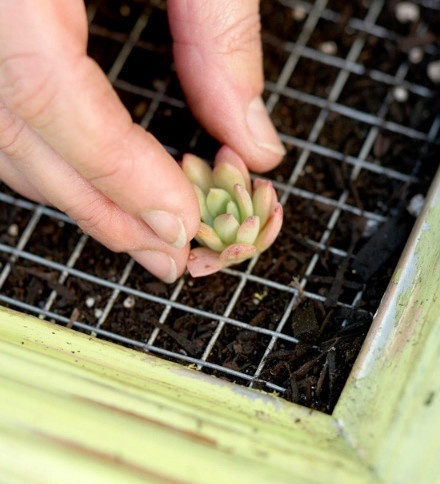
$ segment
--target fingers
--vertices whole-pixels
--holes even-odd
[[[9,45],[15,45],[14,40],[21,47],[19,52],[16,46],[11,54],[6,47],[0,52],[3,76],[0,82],[0,92],[8,108],[23,119],[77,171],[97,189],[123,210],[132,216],[141,218],[166,242],[177,247],[184,247],[198,230],[198,213],[197,202],[192,188],[173,159],[153,137],[134,124],[103,73],[95,63],[85,55],[85,44],[80,21],[72,23],[77,27],[67,28],[69,42],[76,43],[76,48],[70,47],[65,51],[66,40],[63,29],[51,26],[66,24],[63,5],[71,4],[72,0],[62,0],[55,2],[48,0],[39,0],[40,7],[46,14],[47,29],[41,29],[41,15],[35,15],[30,0],[24,0],[19,4],[29,3],[29,9],[21,8],[16,20],[24,25],[22,29],[15,25],[15,31],[9,31]],[[10,7],[13,11],[16,2],[9,2]],[[32,34],[23,36],[23,29]]]
[[[48,202],[35,187],[31,185],[23,175],[17,168],[12,160],[7,156],[0,152],[0,182],[3,182],[11,188],[25,197],[43,204],[47,204]]]
[[[7,0],[2,6],[0,21],[0,95],[4,101],[6,112],[16,117],[10,126],[6,117],[2,132],[0,119],[0,145],[5,149],[0,165],[8,183],[35,199],[49,202],[69,214],[87,232],[112,250],[129,252],[135,259],[159,277],[170,283],[183,271],[188,253],[188,242],[196,233],[199,223],[198,204],[191,185],[175,162],[158,142],[141,128],[135,125],[98,66],[86,56],[86,27],[84,7],[80,0],[23,0],[19,2]],[[169,4],[178,70],[190,103],[197,115],[212,133],[237,153],[256,171],[266,170],[278,163],[284,151],[260,98],[263,85],[259,31],[258,2],[251,0],[209,2],[172,0]],[[191,37],[194,31],[197,35],[196,41]]]
[[[12,1],[5,2],[0,19],[0,95],[5,104],[0,111],[0,146],[4,152],[0,165],[5,181],[23,194],[40,201],[47,201],[68,214],[88,233],[112,250],[129,252],[138,262],[162,279],[171,282],[184,271],[188,252],[188,242],[196,233],[199,223],[198,203],[191,185],[173,159],[153,137],[134,124],[104,75],[95,63],[86,56],[86,28],[83,1],[63,0],[24,0]]]
[[[264,87],[260,33],[259,4],[258,0],[225,0],[214,2],[206,2],[202,0],[168,0],[168,7],[170,25],[174,41],[175,62],[179,77],[191,108],[198,118],[213,135],[240,155],[251,169],[259,172],[268,170],[278,164],[285,152],[260,96]]]
[[[61,209],[77,222],[84,231],[112,250],[118,252],[128,252],[132,257],[158,277],[167,282],[173,282],[185,269],[189,248],[187,243],[182,249],[174,248],[161,240],[138,218],[131,215],[124,211],[87,181],[25,123],[15,118],[13,114],[0,108],[0,177],[7,183],[21,193],[42,202],[52,204]],[[44,159],[44,164],[37,162]]]

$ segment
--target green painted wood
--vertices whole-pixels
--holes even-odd
[[[440,202],[439,177],[438,175],[426,203],[425,209],[408,242],[407,249],[400,261],[360,356],[335,410],[334,415],[362,460],[388,483],[440,483]]]
[[[70,468],[80,466],[87,479],[80,482],[120,482],[120,474],[128,475],[124,482],[140,480],[190,482],[290,482],[295,478],[303,482],[343,482],[354,474],[356,483],[371,482],[370,472],[341,437],[332,417],[290,404],[274,396],[248,390],[189,369],[30,317],[4,309],[0,317],[0,381],[3,396],[0,400],[0,432],[6,438],[0,438],[0,467],[3,476],[17,475],[22,482],[39,482],[49,478],[46,472],[53,472],[55,476],[66,475],[64,482],[79,482]],[[37,474],[33,469],[40,457],[42,463]],[[116,476],[109,480],[113,467]]]

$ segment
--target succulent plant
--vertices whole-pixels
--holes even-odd
[[[250,258],[255,254],[265,251],[275,240],[282,226],[283,211],[271,182],[263,179],[256,179],[252,186],[248,169],[241,159],[229,150],[221,150],[216,158],[213,170],[205,161],[190,153],[183,156],[182,169],[193,185],[198,199],[201,217],[200,227],[195,238],[202,247],[192,249],[188,259],[187,268],[193,277],[206,276],[228,266],[239,263]]]

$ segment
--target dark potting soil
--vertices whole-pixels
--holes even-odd
[[[182,356],[200,360],[219,323],[219,317],[227,313],[229,319],[248,325],[224,324],[202,371],[246,385],[255,373],[294,295],[298,294],[280,334],[253,382],[253,387],[273,392],[264,381],[285,389],[281,397],[314,409],[331,413],[355,361],[415,219],[406,209],[414,195],[426,193],[438,163],[439,146],[401,130],[381,128],[366,159],[372,166],[362,166],[354,176],[355,162],[373,125],[388,122],[427,134],[439,109],[434,97],[438,87],[426,74],[428,64],[438,57],[438,14],[423,6],[420,13],[429,28],[419,35],[420,22],[401,25],[394,16],[394,2],[386,2],[376,22],[389,32],[381,37],[368,32],[361,35],[366,42],[356,62],[363,68],[351,71],[336,103],[375,117],[386,103],[387,108],[377,120],[361,116],[348,117],[336,109],[327,111],[318,101],[328,99],[342,66],[319,56],[300,56],[295,70],[280,93],[275,86],[304,28],[312,3],[301,2],[292,10],[290,3],[265,0],[261,4],[267,87],[263,98],[279,95],[271,115],[289,150],[282,164],[266,176],[274,181],[281,197],[285,186],[292,185],[284,205],[285,214],[282,232],[273,246],[258,259],[234,306],[228,307],[241,282],[239,271],[247,271],[247,263],[204,279],[193,279],[187,274],[178,295],[179,307],[171,307],[164,323],[158,324],[165,308],[163,300],[171,300],[178,283],[167,286],[135,264],[122,285],[154,297],[150,299],[114,292],[114,288],[71,275],[60,282],[60,270],[21,257],[12,262],[11,271],[0,291],[1,295],[43,310],[49,297],[54,297],[49,311],[70,321],[70,325],[83,332],[99,327],[98,337],[115,340],[138,349],[160,328],[153,346]],[[174,70],[170,70],[171,52],[164,2],[147,2],[149,20],[119,72],[115,87],[137,123],[149,119],[148,128],[179,159],[187,150],[211,160],[219,145],[202,130],[186,108]],[[75,225],[44,213],[34,228],[24,250],[65,266],[78,244],[86,243],[73,263],[75,269],[112,283],[120,283],[130,259],[124,254],[114,254],[82,234]],[[89,52],[107,72],[111,70],[145,6],[145,2],[129,1],[87,2],[98,7],[92,23]],[[332,0],[312,31],[305,47],[316,53],[330,47],[343,61],[360,35],[351,19],[364,19],[371,1],[348,2]],[[15,247],[34,214],[26,206],[0,202],[0,243]],[[392,99],[393,84],[378,79],[378,72],[394,77],[413,46],[422,46],[425,54],[419,63],[409,64],[406,80],[431,91],[433,96],[419,95],[417,89],[409,89],[407,103]],[[303,150],[298,142],[309,140],[314,123],[324,113],[324,125],[313,142],[341,156],[329,156],[314,150],[291,182]],[[0,271],[11,260],[8,252],[0,252]],[[342,204],[341,212],[334,225],[328,222]],[[395,176],[375,170],[375,166],[406,176]],[[228,376],[215,365],[237,372]],[[197,308],[201,313],[187,312],[184,307]],[[104,309],[114,295],[109,314]],[[2,185],[3,194],[14,194]]]

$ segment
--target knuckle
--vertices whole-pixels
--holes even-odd
[[[235,53],[250,53],[255,56],[255,52],[261,52],[260,29],[260,17],[258,12],[253,12],[231,22],[227,20],[220,24],[220,32],[215,35],[214,41],[222,53],[228,54]]]
[[[135,173],[136,154],[128,142],[132,137],[133,131],[137,126],[130,121],[123,129],[118,125],[119,131],[113,135],[106,135],[105,140],[105,145],[101,142],[96,143],[95,147],[89,153],[90,157],[76,160],[76,167],[84,177],[95,187],[105,193],[111,192],[115,194],[124,187],[129,186]]]
[[[6,155],[13,159],[17,157],[19,153],[19,141],[26,125],[24,121],[14,115],[5,105],[0,102],[0,150]]]
[[[55,88],[53,72],[53,63],[38,54],[29,53],[10,56],[0,60],[0,93],[9,109],[21,116],[30,121],[38,119],[50,103],[54,96]]]
[[[100,196],[93,200],[87,200],[87,206],[83,201],[75,206],[72,205],[63,211],[72,218],[83,232],[100,242],[110,250],[118,253],[127,251],[127,235],[124,231],[124,226],[121,222],[120,209],[110,201]]]
[[[90,183],[104,193],[112,192],[114,194],[118,187],[122,187],[130,186],[130,182],[129,179],[134,171],[133,168],[134,160],[125,154],[120,157],[116,157],[113,153],[110,157],[103,156],[102,159],[106,161],[101,164],[95,164],[94,166],[84,167],[83,170],[84,175]]]

